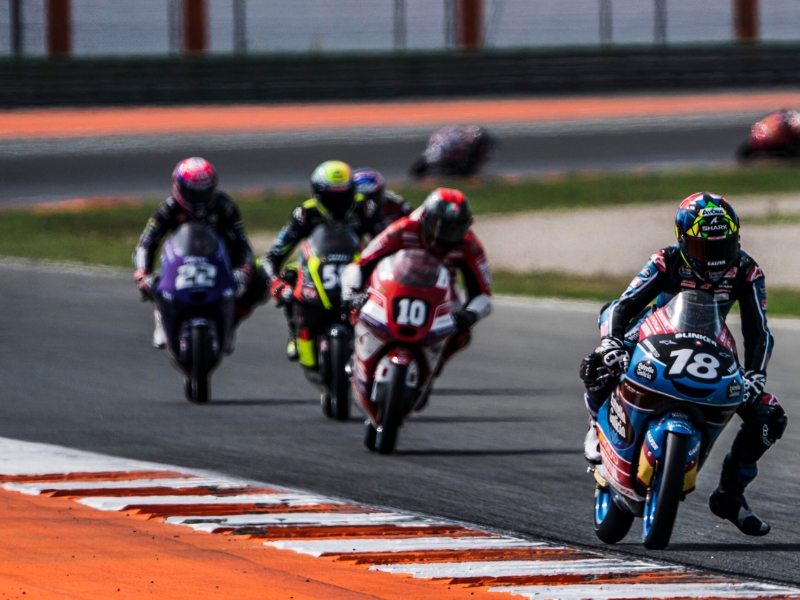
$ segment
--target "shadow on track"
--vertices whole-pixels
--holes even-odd
[[[415,423],[518,423],[523,422],[527,423],[545,420],[537,417],[515,417],[505,416],[501,417],[481,416],[455,416],[451,417],[447,416],[412,416],[409,420]]]
[[[694,552],[706,552],[711,551],[750,552],[754,551],[763,552],[795,552],[800,551],[800,543],[722,543],[718,544],[710,543],[686,543],[682,544],[670,544],[669,550],[673,551]]]
[[[542,396],[552,393],[552,390],[529,388],[467,388],[463,389],[451,388],[434,388],[432,395],[437,396],[511,396],[515,397]]]
[[[465,457],[484,456],[507,456],[530,455],[578,454],[583,454],[582,449],[540,449],[496,450],[463,450],[431,449],[429,450],[396,450],[394,454],[406,456],[461,456]]]
[[[275,399],[243,399],[221,400],[212,400],[209,404],[199,406],[221,407],[222,406],[271,406],[294,405],[319,405],[319,400],[311,399],[286,399],[279,398]]]

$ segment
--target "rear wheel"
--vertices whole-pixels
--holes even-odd
[[[405,412],[406,378],[408,367],[391,364],[390,369],[389,380],[380,415],[380,425],[377,429],[375,447],[380,454],[389,454],[394,451],[399,427],[402,423],[402,419]]]
[[[209,366],[208,329],[204,326],[194,326],[191,333],[192,349],[191,381],[192,393],[192,401],[199,403],[204,403],[208,402],[210,393],[209,386]]]
[[[346,336],[331,338],[330,343],[330,411],[333,418],[339,421],[345,421],[349,419],[350,411],[349,393],[350,389],[350,379],[345,371],[350,356],[349,340]]]
[[[685,467],[689,449],[690,440],[688,436],[667,432],[665,440],[665,448],[662,460],[657,463],[656,470],[645,501],[642,536],[644,546],[649,549],[665,549],[669,542],[682,495],[685,473]]]
[[[632,526],[634,515],[620,506],[614,501],[613,494],[610,488],[597,485],[595,495],[594,518],[594,528],[599,540],[609,544],[616,544],[626,536]]]

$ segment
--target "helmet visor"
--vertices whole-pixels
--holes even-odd
[[[341,191],[320,191],[317,195],[318,200],[335,218],[339,219],[343,218],[354,202],[355,198],[355,191],[352,185],[348,188]]]
[[[737,232],[730,235],[716,239],[692,237],[686,236],[684,239],[684,250],[689,257],[701,264],[710,265],[727,263],[735,257],[739,248],[739,234]]]
[[[192,189],[186,186],[181,186],[181,195],[185,202],[192,206],[198,207],[203,206],[210,207],[212,204],[216,194],[216,188],[212,187],[208,189],[200,190]]]
[[[449,221],[445,219],[439,219],[433,232],[432,237],[436,246],[443,249],[449,249],[454,247],[464,240],[473,219],[469,219],[462,221]]]

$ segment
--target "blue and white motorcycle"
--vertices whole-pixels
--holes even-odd
[[[712,296],[698,289],[681,292],[663,307],[653,312],[640,323],[638,341],[628,370],[599,412],[597,425],[602,461],[594,470],[595,484],[594,529],[602,541],[612,544],[624,539],[636,517],[642,517],[642,541],[648,549],[663,549],[669,544],[680,501],[695,488],[696,477],[716,440],[743,400],[743,384],[734,338],[724,321]]]

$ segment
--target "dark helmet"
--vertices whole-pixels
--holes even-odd
[[[311,178],[311,188],[313,197],[329,212],[333,220],[338,221],[343,220],[355,202],[355,187],[350,166],[340,161],[326,161],[318,166],[314,171]]]
[[[372,199],[379,207],[384,205],[386,185],[385,180],[381,173],[373,169],[364,168],[353,171],[353,178],[356,188],[356,193],[361,195],[366,199]]]
[[[423,241],[434,254],[441,255],[445,254],[451,250],[463,240],[472,223],[472,212],[466,196],[458,190],[445,188],[438,188],[428,196],[421,207],[420,224]]]
[[[217,197],[218,176],[216,170],[207,160],[197,157],[192,157],[179,162],[172,173],[172,193],[174,198],[184,210],[194,217],[203,218],[213,206]]]
[[[739,218],[728,201],[721,196],[705,192],[691,195],[682,201],[676,216],[676,233],[682,257],[696,275],[702,279],[709,281],[715,281],[722,278],[738,255],[740,245],[739,234]]]

